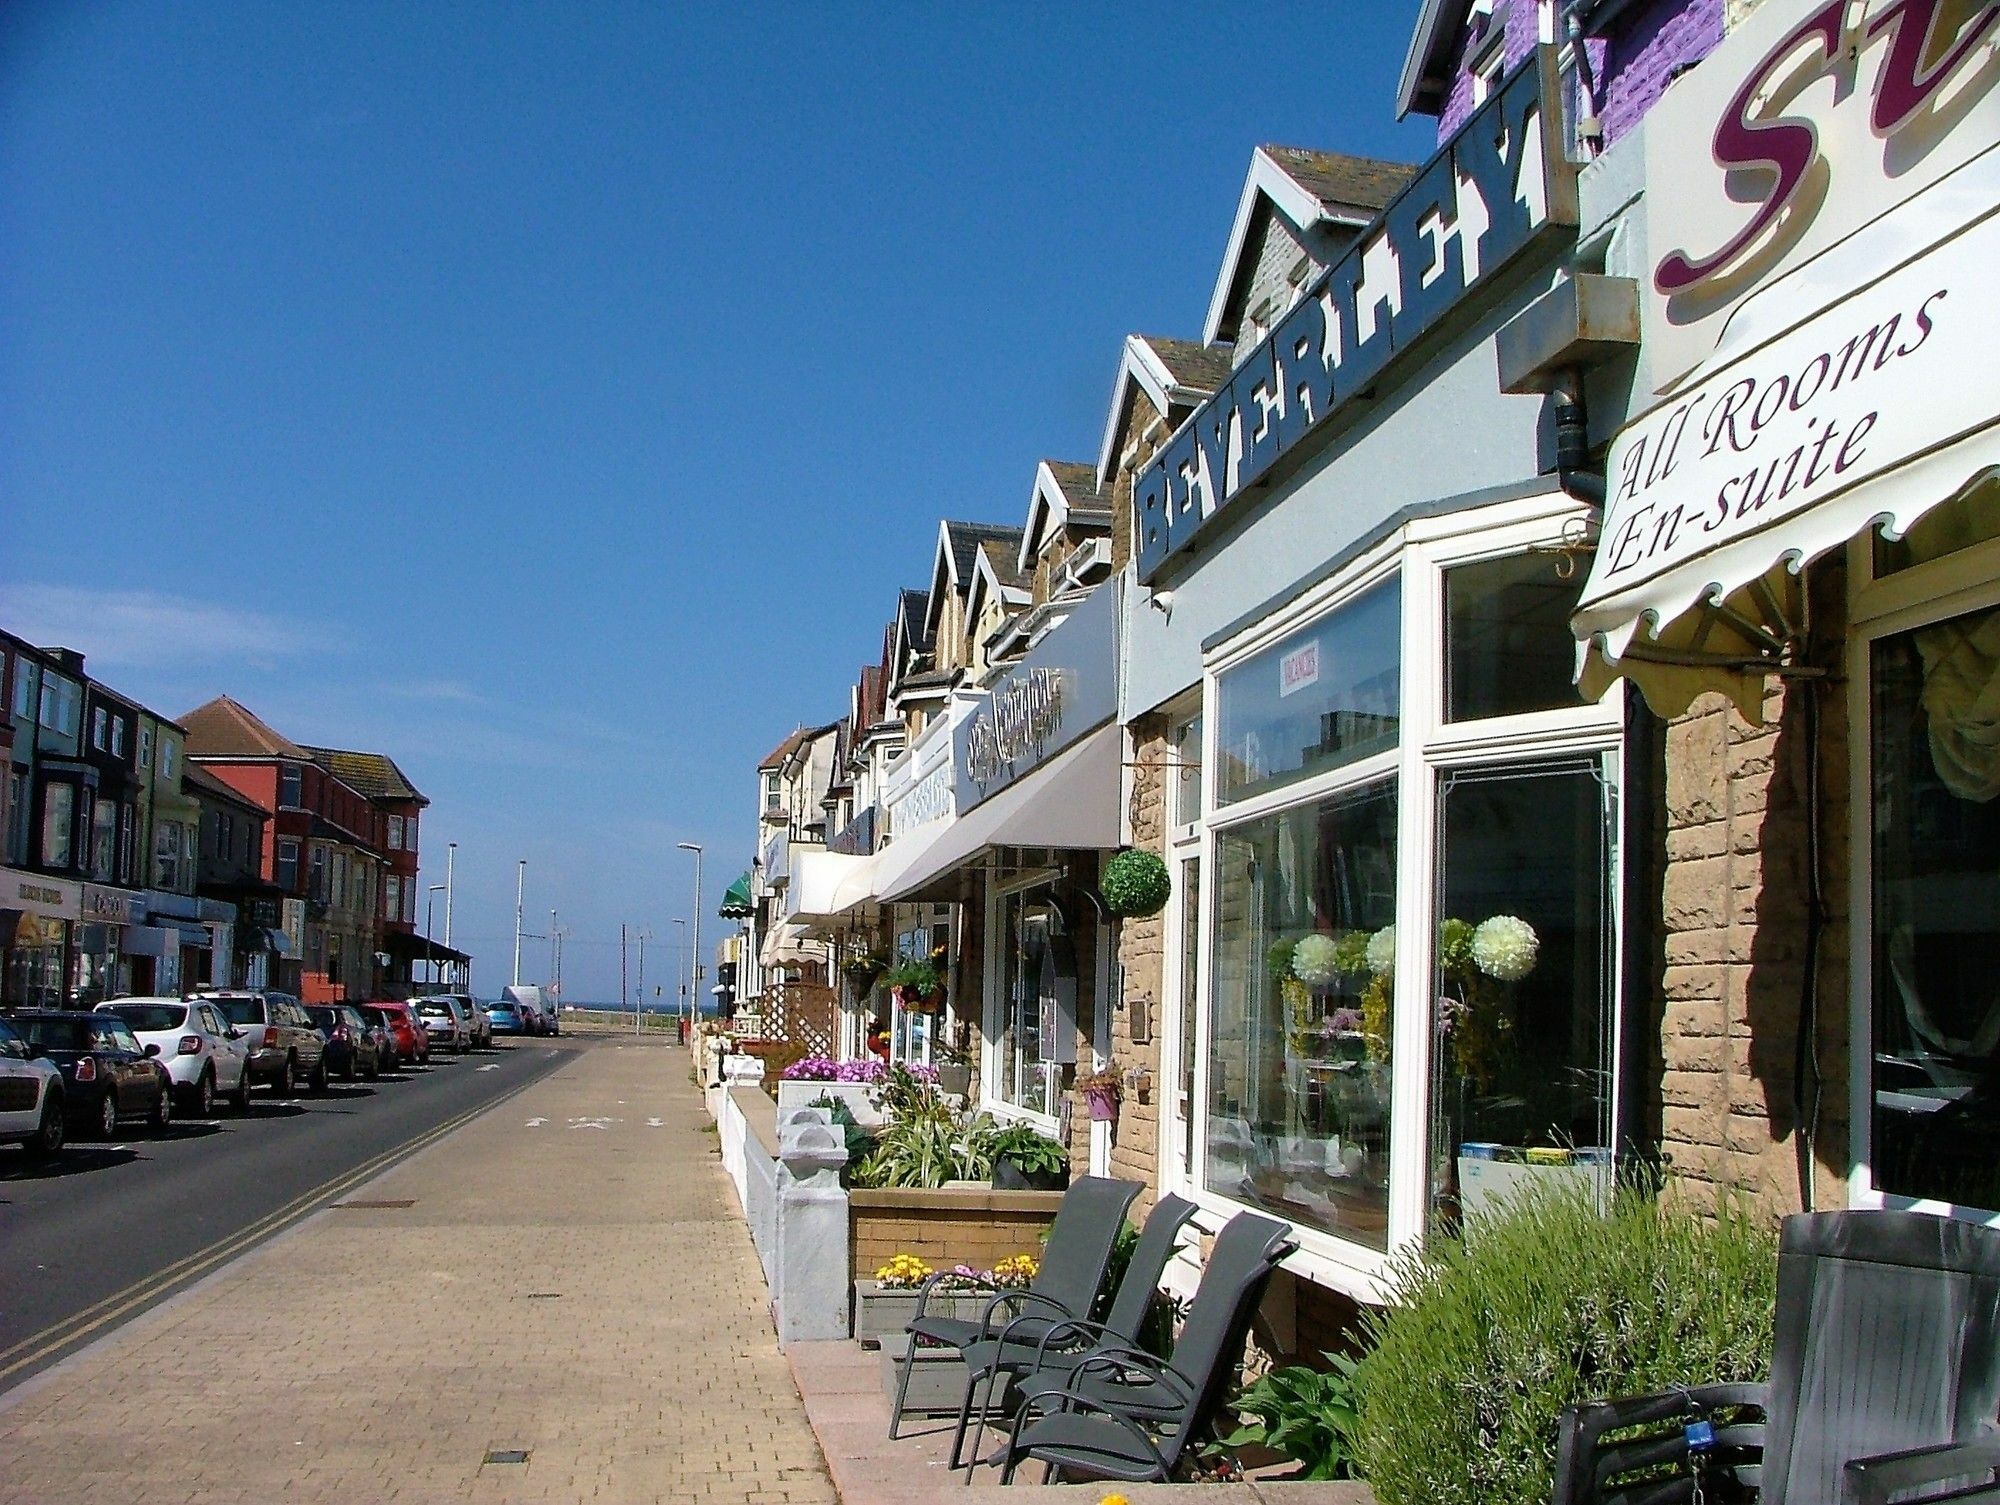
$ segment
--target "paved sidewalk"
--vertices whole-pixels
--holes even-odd
[[[563,1068],[348,1199],[412,1202],[407,1208],[335,1208],[0,1399],[0,1505],[48,1501],[341,1502],[364,1501],[655,1501],[833,1502],[835,1496],[768,1318],[762,1275],[731,1200],[682,1049],[596,1042]],[[489,1450],[527,1450],[526,1464],[482,1463]]]

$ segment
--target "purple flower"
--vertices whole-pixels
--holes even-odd
[[[806,1081],[826,1081],[839,1080],[836,1063],[824,1056],[804,1057],[786,1067],[781,1074],[781,1080]]]
[[[872,1084],[881,1082],[887,1073],[881,1062],[874,1060],[855,1060],[836,1064],[829,1062],[829,1079],[844,1083],[859,1084]]]
[[[1327,1018],[1326,1028],[1336,1034],[1357,1032],[1362,1028],[1363,1020],[1361,1012],[1354,1007],[1342,1007],[1334,1010]]]
[[[1450,1037],[1458,1025],[1469,1014],[1469,1007],[1464,1001],[1448,996],[1440,996],[1437,1001],[1437,1017],[1440,1036]]]

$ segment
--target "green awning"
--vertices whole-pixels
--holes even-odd
[[[752,874],[746,871],[727,888],[718,912],[721,917],[734,919],[747,917],[753,913],[754,907],[752,896]]]

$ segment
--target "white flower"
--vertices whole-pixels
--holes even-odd
[[[1293,952],[1292,969],[1299,980],[1312,987],[1323,987],[1333,982],[1337,975],[1337,947],[1332,937],[1318,933],[1311,933],[1299,940]]]
[[[1392,924],[1377,931],[1368,940],[1365,954],[1368,967],[1377,975],[1387,975],[1393,970],[1396,950],[1396,927]]]
[[[1527,976],[1534,968],[1538,960],[1539,941],[1535,931],[1526,921],[1515,916],[1502,914],[1486,919],[1474,929],[1470,945],[1473,961],[1480,970],[1501,981],[1517,981]]]

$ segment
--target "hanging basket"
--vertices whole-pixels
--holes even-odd
[[[1165,861],[1153,852],[1137,849],[1127,849],[1118,853],[1105,864],[1099,883],[1099,890],[1107,911],[1118,918],[1141,918],[1159,913],[1165,906],[1172,893],[1171,879]]]
[[[1108,1087],[1085,1088],[1084,1094],[1090,1119],[1095,1122],[1110,1122],[1117,1118],[1119,1097],[1117,1089]]]
[[[934,1016],[940,1012],[947,998],[947,989],[942,983],[926,993],[908,985],[898,987],[898,998],[906,1012],[919,1015]]]

